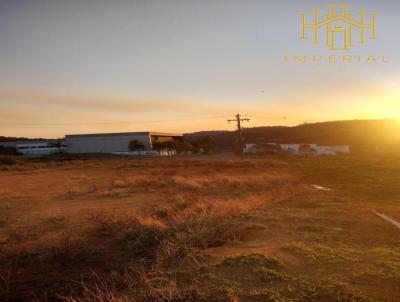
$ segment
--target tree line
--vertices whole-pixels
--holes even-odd
[[[191,142],[187,141],[173,140],[163,141],[157,141],[153,143],[152,149],[161,153],[161,151],[166,150],[170,154],[175,151],[178,153],[203,153],[207,154],[211,153],[213,149],[214,141],[211,137],[204,137]],[[141,141],[137,140],[132,140],[129,144],[129,151],[136,151],[140,154],[141,152],[145,150],[145,146]]]

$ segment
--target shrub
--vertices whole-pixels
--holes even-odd
[[[6,156],[0,155],[0,166],[3,165],[5,166],[10,165],[23,164],[23,160],[14,156]]]
[[[117,216],[111,213],[105,212],[99,212],[91,214],[86,218],[93,223],[95,228],[95,232],[99,235],[104,236],[114,236],[120,234],[128,229],[136,227],[140,224],[136,217],[126,216]]]
[[[0,146],[0,154],[7,155],[17,155],[18,153],[16,148],[14,147],[6,147]]]
[[[160,246],[160,244],[165,237],[165,232],[160,228],[154,225],[148,225],[138,224],[128,231],[125,238],[129,247],[135,255],[147,257],[154,257],[154,253],[156,249]]]

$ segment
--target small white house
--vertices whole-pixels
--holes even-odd
[[[0,148],[12,148],[20,154],[28,156],[36,156],[47,155],[59,152],[65,150],[65,144],[61,141],[49,139],[50,140],[24,140],[16,141],[0,142]]]
[[[280,145],[282,149],[293,154],[300,154],[304,153],[301,149],[301,145],[308,145],[310,149],[311,150],[317,155],[329,155],[346,154],[350,153],[350,147],[346,145],[338,146],[320,146],[316,144],[280,144],[282,145]]]
[[[320,146],[316,144],[280,144],[272,143],[256,144],[246,144],[243,150],[244,153],[263,153],[267,150],[272,149],[278,151],[292,154],[296,155],[305,153],[301,146],[307,145],[309,150],[314,154],[319,155],[329,155],[346,154],[350,153],[350,147],[346,145],[340,146]]]
[[[279,144],[273,143],[264,143],[258,144],[252,143],[254,144],[246,144],[243,150],[244,153],[250,153],[255,154],[260,153],[269,154],[278,153],[282,152],[282,149]]]

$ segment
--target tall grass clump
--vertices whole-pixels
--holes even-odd
[[[170,202],[166,202],[164,206],[156,206],[143,213],[132,213],[119,216],[111,213],[104,212],[90,215],[89,219],[92,223],[96,237],[108,238],[118,249],[131,258],[130,265],[125,267],[129,270],[118,273],[120,282],[114,279],[91,280],[93,282],[83,285],[77,299],[68,301],[132,301],[134,296],[136,301],[207,301],[202,298],[204,293],[200,293],[194,284],[182,284],[178,277],[177,269],[186,263],[185,259],[193,259],[195,263],[201,256],[201,252],[207,248],[221,246],[236,238],[238,231],[234,219],[250,209],[246,205],[230,201],[213,202],[200,199],[191,199],[177,198]]]

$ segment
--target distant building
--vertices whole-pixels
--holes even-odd
[[[280,144],[281,148],[284,150],[289,152],[293,154],[303,154],[302,147],[306,146],[310,147],[308,149],[312,151],[314,154],[319,155],[327,155],[346,154],[350,153],[350,147],[346,145],[336,146],[320,146],[316,144]]]
[[[310,153],[318,155],[327,155],[346,154],[350,153],[350,147],[346,145],[340,146],[320,146],[316,144],[288,144],[266,143],[255,143],[253,144],[246,144],[244,149],[244,153],[251,153],[255,154],[268,153],[282,153],[299,154]]]
[[[282,149],[279,144],[271,143],[254,143],[252,144],[246,144],[244,149],[243,151],[244,153],[261,154],[272,154],[281,153]]]
[[[110,133],[88,134],[66,135],[65,139],[67,151],[67,153],[106,153],[125,154],[132,153],[129,149],[129,143],[133,140],[137,140],[143,144],[144,148],[143,154],[158,154],[158,152],[153,150],[154,143],[158,142],[162,142],[170,140],[182,140],[183,138],[182,134],[176,134],[153,132],[127,132],[125,133]]]
[[[5,148],[14,148],[16,152],[23,155],[32,156],[37,156],[53,154],[61,151],[65,149],[65,145],[63,143],[56,140],[43,140],[33,141],[25,140],[23,141],[0,142],[0,147]]]

